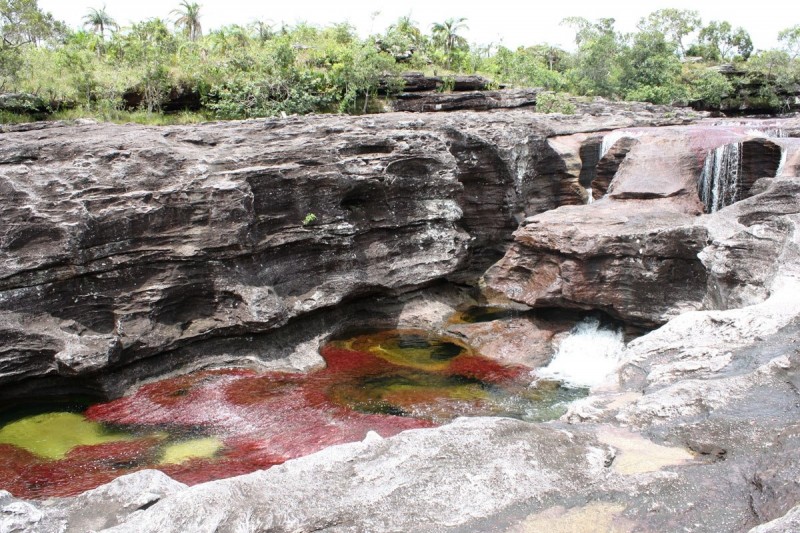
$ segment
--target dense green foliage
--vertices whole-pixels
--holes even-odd
[[[570,52],[544,44],[513,49],[470,45],[463,36],[468,21],[452,17],[425,30],[409,17],[402,17],[380,34],[361,39],[347,23],[320,28],[304,24],[276,28],[260,21],[246,26],[234,25],[202,33],[202,5],[184,0],[172,12],[173,20],[149,19],[121,29],[104,7],[89,9],[81,29],[69,29],[39,8],[36,0],[0,0],[0,92],[22,92],[37,96],[58,116],[95,116],[120,121],[159,113],[175,94],[193,95],[196,118],[242,118],[298,113],[329,112],[361,113],[379,109],[377,96],[402,89],[397,82],[386,82],[401,72],[415,70],[446,77],[457,73],[482,74],[503,85],[544,88],[552,92],[664,103],[686,103],[700,99],[712,107],[736,96],[737,84],[757,84],[761,100],[775,108],[784,107],[800,81],[800,24],[780,32],[781,50],[755,51],[747,31],[723,21],[702,22],[696,11],[661,9],[642,19],[634,34],[618,33],[613,19],[589,20],[575,16],[563,22],[575,31],[575,51]],[[737,76],[724,75],[710,67],[731,62]],[[548,95],[545,99],[555,109],[565,108],[565,100]],[[185,113],[178,120],[192,120]]]

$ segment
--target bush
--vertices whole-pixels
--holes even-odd
[[[542,92],[537,95],[536,106],[536,111],[542,113],[549,113],[572,114],[576,113],[576,107],[573,102],[571,102],[568,96],[564,94],[549,92]]]

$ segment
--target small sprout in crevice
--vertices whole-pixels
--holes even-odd
[[[317,220],[317,216],[313,213],[308,213],[304,218],[302,222],[303,226],[307,226],[313,223]]]

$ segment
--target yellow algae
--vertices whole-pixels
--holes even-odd
[[[679,465],[689,462],[694,458],[693,454],[684,448],[658,445],[638,434],[622,428],[603,427],[598,430],[598,440],[617,449],[618,453],[612,465],[615,470],[622,474],[633,474],[657,471],[666,466]]]
[[[555,533],[630,533],[634,531],[633,524],[628,520],[620,516],[626,507],[618,504],[608,503],[593,503],[586,506],[570,509],[557,506],[529,516],[522,522],[509,529],[507,533],[536,533],[540,532]]]
[[[24,449],[42,458],[56,460],[64,458],[73,448],[83,445],[93,445],[119,441],[131,440],[135,437],[119,432],[110,432],[102,424],[87,420],[82,414],[69,412],[52,412],[27,417],[14,421],[0,428],[0,444],[10,444]]]
[[[206,437],[173,443],[164,447],[164,452],[160,464],[179,464],[194,458],[212,458],[223,446],[222,441],[214,437]]]
[[[489,394],[477,384],[455,385],[429,386],[414,384],[393,384],[387,386],[381,393],[381,399],[397,405],[412,405],[418,402],[434,402],[439,398],[468,401],[481,400],[486,400],[490,398]]]
[[[368,335],[355,339],[352,345],[355,349],[363,350],[396,365],[430,371],[438,371],[447,369],[452,359],[460,355],[471,355],[471,351],[463,344],[452,338],[430,335],[423,331],[411,330],[396,330],[372,335]]]

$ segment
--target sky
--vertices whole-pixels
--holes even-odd
[[[591,20],[601,18],[615,18],[618,31],[633,32],[639,19],[656,10],[669,7],[698,10],[705,23],[711,20],[728,20],[734,27],[743,26],[751,35],[755,49],[767,49],[777,46],[777,34],[780,30],[800,23],[800,10],[787,9],[788,0],[761,0],[757,2],[743,2],[711,0],[682,1],[640,0],[636,2],[585,0],[493,0],[489,1],[451,0],[334,0],[320,1],[298,0],[279,1],[251,0],[194,0],[201,5],[201,21],[204,31],[235,23],[244,25],[259,20],[275,24],[305,22],[323,26],[331,23],[350,22],[362,36],[381,32],[399,17],[409,15],[427,33],[430,29],[430,24],[452,18],[466,17],[468,29],[461,33],[471,42],[480,45],[501,44],[510,48],[545,43],[571,49],[574,31],[559,24],[564,17],[581,16]],[[170,12],[178,7],[179,0],[39,0],[39,6],[73,27],[78,28],[90,7],[101,8],[105,4],[106,11],[122,26],[153,17],[174,19]]]

